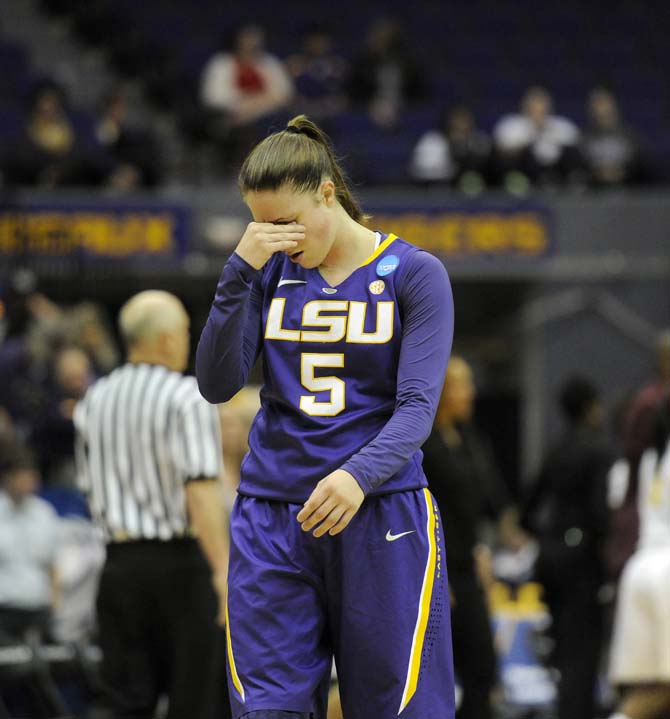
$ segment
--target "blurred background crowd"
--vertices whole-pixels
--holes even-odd
[[[341,3],[335,17],[326,18],[317,4],[296,2],[289,13],[276,13],[260,2],[253,13],[231,3],[134,2],[41,0],[38,4],[8,0],[0,14],[0,56],[5,71],[0,89],[0,134],[2,179],[6,185],[92,185],[124,190],[174,181],[204,182],[232,172],[251,144],[265,133],[268,124],[304,111],[325,125],[340,149],[352,157],[352,171],[359,181],[441,183],[476,193],[486,187],[503,187],[518,194],[531,186],[589,188],[663,183],[670,178],[670,106],[662,71],[666,59],[667,12],[655,12],[656,2],[593,2],[587,16],[577,1],[517,5],[513,11],[491,0],[463,4],[422,1],[409,10],[400,3],[387,3],[385,15],[375,3]],[[55,19],[68,33],[45,38],[44,22]]]
[[[197,339],[229,245],[202,242],[220,234],[240,237],[235,170],[253,143],[297,113],[306,112],[328,130],[367,206],[383,213],[387,202],[413,214],[430,197],[430,212],[456,213],[460,224],[481,210],[487,225],[469,264],[447,253],[460,236],[439,235],[456,296],[456,359],[450,369],[432,443],[450,477],[468,492],[449,498],[436,476],[433,490],[461,508],[453,525],[466,527],[448,558],[467,598],[471,571],[486,592],[491,637],[456,632],[464,697],[471,681],[490,692],[500,717],[604,717],[614,701],[605,670],[617,580],[637,540],[635,467],[652,431],[657,404],[670,385],[670,241],[667,234],[670,164],[669,13],[660,0],[548,0],[388,3],[342,1],[336,7],[298,0],[288,5],[167,0],[3,0],[0,4],[0,563],[0,694],[9,706],[32,707],[25,716],[89,716],[96,685],[94,597],[105,550],[75,484],[73,409],[92,382],[123,362],[115,314],[131,293],[150,287],[169,289],[183,298]],[[48,244],[14,248],[9,223],[29,235],[30,213],[74,203],[77,211],[119,198],[131,204],[167,197],[226,210],[216,229],[195,214],[188,251],[176,264],[116,264],[107,258],[48,256]],[[258,388],[252,385],[220,409],[227,506],[233,503],[248,429],[258,406]],[[520,203],[522,211],[539,208],[535,227],[546,231],[545,256],[495,256],[507,237],[505,219]],[[456,605],[455,627],[482,626],[466,599]],[[35,619],[27,636],[16,620],[17,607]],[[489,670],[471,648],[491,652]],[[27,216],[14,222],[25,200]]]
[[[571,375],[558,388],[552,413],[561,418],[562,429],[534,474],[515,486],[506,483],[492,435],[486,428],[472,364],[455,354],[449,365],[433,435],[425,447],[425,468],[432,490],[445,511],[446,543],[451,579],[457,671],[463,691],[492,696],[494,716],[601,717],[615,698],[605,676],[617,580],[637,541],[635,466],[652,439],[659,402],[670,395],[670,332],[662,332],[648,361],[649,379],[640,387],[621,388],[618,402],[608,413],[595,377]],[[87,708],[97,692],[95,600],[96,583],[105,553],[102,539],[93,526],[83,495],[77,490],[73,409],[91,384],[123,361],[117,330],[106,308],[90,301],[61,306],[39,293],[28,275],[5,297],[0,356],[0,516],[0,694],[12,705],[28,677],[31,713],[14,716],[97,716]],[[225,471],[223,483],[226,506],[232,508],[251,422],[259,406],[259,387],[251,384],[219,408]],[[27,640],[26,629],[38,631],[35,641],[64,649],[53,661],[67,680],[38,670],[32,661],[2,651]],[[474,611],[482,588],[488,600],[479,619]],[[519,681],[509,669],[525,665],[530,673]],[[509,640],[510,621],[518,638]]]

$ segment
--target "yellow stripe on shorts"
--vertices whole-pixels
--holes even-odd
[[[238,675],[234,658],[231,639],[229,615],[228,610],[228,602],[226,597],[226,611],[225,616],[227,647],[227,652],[232,681],[234,686],[241,697],[243,702],[245,701],[245,694],[244,689]]]
[[[435,514],[432,498],[428,489],[423,489],[427,512],[427,522],[426,529],[429,546],[429,550],[419,602],[418,616],[414,632],[405,686],[398,713],[400,715],[414,695],[417,689],[422,652],[430,613],[436,566]]]

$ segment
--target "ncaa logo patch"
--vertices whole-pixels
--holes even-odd
[[[376,272],[377,276],[382,277],[386,276],[394,272],[397,268],[399,264],[399,258],[394,255],[388,255],[379,260],[376,267]]]
[[[377,295],[381,294],[385,288],[385,282],[382,280],[378,280],[370,283],[369,290],[372,294]]]

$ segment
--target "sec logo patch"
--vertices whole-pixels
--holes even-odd
[[[372,294],[377,295],[381,294],[385,288],[385,282],[382,280],[378,280],[370,283],[369,290]]]

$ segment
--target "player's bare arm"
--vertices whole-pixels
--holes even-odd
[[[305,238],[305,227],[298,224],[282,224],[250,222],[237,247],[235,252],[250,265],[256,269],[261,269],[274,253],[292,250],[297,246],[299,241]]]
[[[320,481],[297,516],[303,530],[307,532],[316,527],[313,533],[316,538],[328,533],[333,537],[343,531],[348,525],[360,507],[365,497],[364,493],[357,481],[350,473],[339,468]]]

